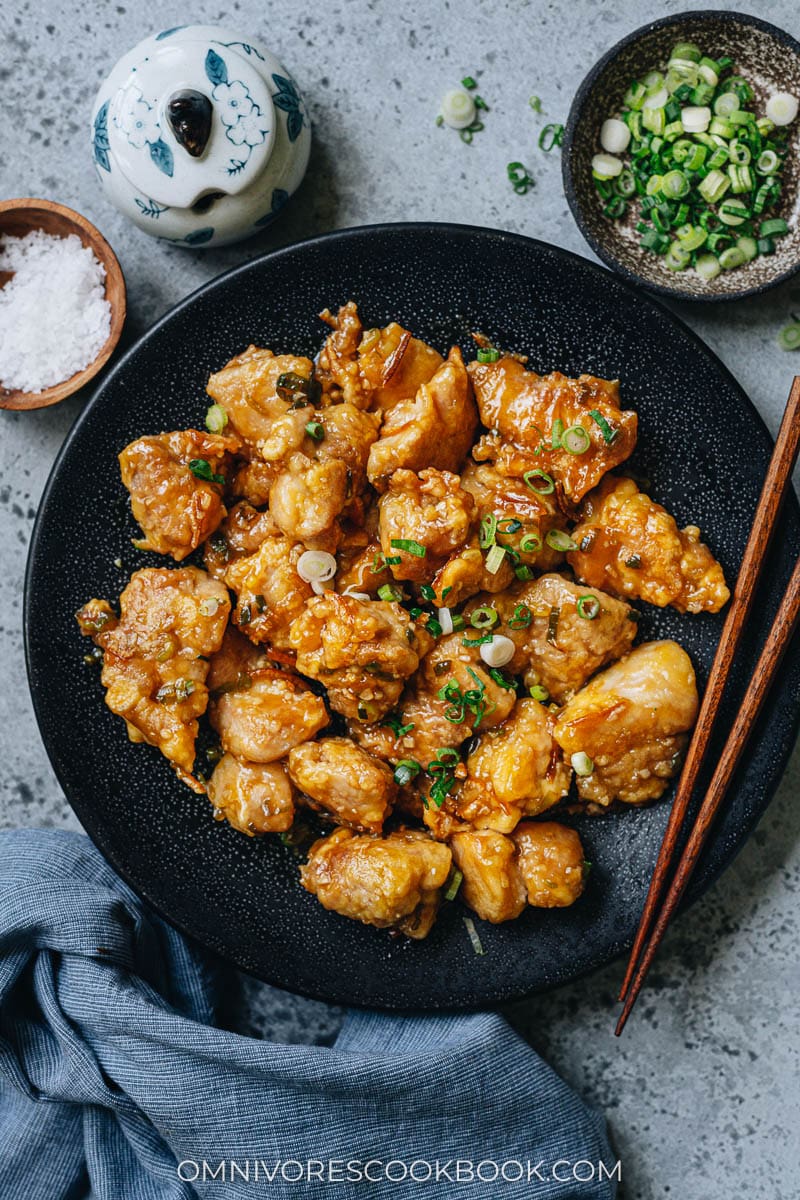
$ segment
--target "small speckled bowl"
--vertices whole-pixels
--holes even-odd
[[[600,149],[599,132],[604,119],[617,114],[630,81],[665,65],[676,42],[694,42],[712,57],[727,55],[734,60],[735,70],[752,84],[760,116],[770,94],[784,90],[800,97],[800,44],[788,34],[758,18],[729,11],[700,11],[667,17],[643,26],[612,47],[591,69],[578,90],[570,110],[563,143],[562,166],[565,193],[576,222],[592,249],[606,264],[626,278],[660,294],[681,299],[708,301],[733,300],[756,294],[782,282],[800,269],[800,117],[791,128],[791,147],[782,174],[783,191],[775,214],[786,218],[791,232],[776,240],[776,254],[757,258],[706,283],[692,269],[674,273],[665,266],[663,258],[640,248],[636,228],[638,206],[632,204],[625,219],[614,221],[604,216],[592,176],[591,159]]]

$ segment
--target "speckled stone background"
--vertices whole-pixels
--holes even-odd
[[[129,289],[128,344],[175,301],[228,267],[280,244],[330,229],[380,221],[432,218],[499,227],[538,236],[588,255],[561,193],[558,151],[546,156],[535,147],[543,120],[563,121],[574,89],[595,58],[624,33],[652,18],[702,4],[524,0],[414,0],[401,6],[382,0],[316,0],[301,7],[289,1],[177,4],[33,0],[0,8],[0,196],[50,197],[77,208],[97,223],[121,258]],[[573,1086],[606,1111],[623,1164],[625,1200],[726,1200],[741,1193],[768,1200],[795,1200],[800,1152],[796,1121],[800,1092],[797,921],[800,874],[800,756],[796,755],[769,813],[729,872],[670,934],[636,1016],[621,1042],[612,1035],[621,963],[514,1009],[507,1015]],[[190,20],[225,23],[267,40],[295,73],[309,105],[315,137],[308,179],[289,210],[273,229],[241,246],[203,254],[160,245],[128,225],[111,210],[98,191],[85,129],[95,88],[114,60],[147,33]],[[49,769],[30,708],[22,653],[21,614],[25,558],[38,498],[63,437],[87,397],[78,396],[50,411],[0,416],[0,826],[78,827]],[[712,308],[684,305],[678,310],[740,379],[774,433],[799,359],[778,350],[774,335],[800,303],[800,280],[757,300]],[[234,976],[225,1021],[242,1032],[288,1041],[331,1041],[341,1012]],[[433,123],[440,95],[467,73],[475,75],[492,110],[471,148]],[[796,0],[772,0],[768,6],[733,3],[725,7],[755,11],[800,37]],[[520,158],[537,178],[528,196],[515,196],[506,181],[505,164]],[[536,117],[526,104],[533,91],[541,96],[546,117]]]

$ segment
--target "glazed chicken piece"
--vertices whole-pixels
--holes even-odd
[[[367,471],[370,482],[381,492],[385,490],[394,471],[402,468],[417,471],[430,466],[442,471],[458,472],[471,447],[478,418],[469,380],[459,349],[454,346],[446,360],[429,381],[421,385],[414,398],[398,402],[386,415],[379,438],[370,449]]]
[[[234,828],[250,836],[289,831],[294,819],[293,789],[284,764],[280,762],[258,763],[244,761],[226,753],[218,762],[207,785],[207,794],[220,817],[224,817]]]
[[[630,649],[637,632],[636,613],[624,602],[599,590],[576,584],[559,574],[546,574],[533,581],[517,584],[499,595],[478,595],[466,608],[467,615],[479,606],[490,605],[500,615],[499,632],[513,640],[517,648],[514,657],[506,669],[512,674],[523,675],[525,686],[542,685],[556,703],[563,704],[600,668],[619,658]]]
[[[617,663],[601,672],[573,697],[556,718],[555,738],[575,768],[578,791],[583,800],[606,806],[616,799],[636,805],[659,798],[678,769],[687,734],[697,716],[698,698],[694,671],[687,653],[672,640],[641,644]],[[591,761],[580,764],[571,757],[583,753]]]
[[[224,521],[206,543],[204,550],[204,566],[216,578],[224,581],[227,570],[239,560],[254,555],[266,538],[277,536],[280,532],[269,511],[261,512],[246,501],[241,501],[230,509]]]
[[[504,721],[514,706],[516,695],[512,689],[501,686],[490,674],[477,649],[463,645],[462,633],[454,633],[439,640],[425,657],[415,678],[398,706],[397,721],[364,727],[358,734],[358,739],[371,753],[395,763],[404,758],[412,759],[425,768],[435,759],[438,750],[458,748],[474,731],[492,728]]]
[[[310,359],[291,355],[274,355],[272,351],[250,345],[246,351],[230,360],[223,369],[210,377],[207,386],[208,395],[227,413],[229,429],[242,439],[248,457],[258,459],[258,443],[268,437],[275,421],[290,411],[292,401],[278,394],[278,388],[291,383],[291,379],[279,383],[282,376],[295,376],[305,381],[312,381],[314,368]]]
[[[268,505],[270,489],[279,472],[277,465],[258,459],[241,462],[234,475],[229,488],[230,495],[236,498],[240,498],[256,508],[262,509]]]
[[[394,927],[416,940],[426,937],[434,922],[442,889],[450,871],[451,853],[447,846],[432,840],[422,831],[407,829],[397,831],[384,838],[355,834],[343,827],[312,845],[306,864],[299,869],[303,888],[316,896],[326,909],[380,928]]]
[[[423,383],[427,383],[443,361],[439,353],[394,322],[384,328],[364,331],[355,303],[351,301],[340,308],[335,318],[327,309],[320,315],[333,329],[319,355],[318,368],[323,387],[335,401],[339,396],[360,408],[372,407],[387,411],[401,400],[412,398]]]
[[[456,816],[478,828],[510,833],[523,816],[536,816],[553,806],[569,792],[572,771],[563,761],[560,749],[553,737],[554,717],[535,699],[522,698],[518,700],[510,716],[498,727],[482,734],[466,761],[468,776],[460,790],[446,802]]]
[[[478,520],[492,523],[491,535],[495,544],[511,549],[518,557],[515,561],[540,571],[552,569],[563,561],[563,554],[549,545],[545,539],[550,530],[563,528],[565,521],[556,504],[553,495],[543,495],[530,488],[523,480],[504,476],[489,464],[468,463],[462,474],[461,485],[474,497]]]
[[[354,744],[349,738],[333,737],[305,743],[291,750],[288,760],[289,774],[295,785],[311,801],[311,806],[324,814],[329,814],[337,823],[363,832],[380,833],[398,791],[391,769]]]
[[[470,363],[468,368],[473,384],[482,422],[490,430],[496,430],[507,442],[532,456],[526,466],[522,455],[517,467],[520,476],[532,467],[542,469],[556,480],[559,493],[568,503],[575,504],[609,471],[628,458],[635,447],[637,434],[637,414],[620,409],[619,383],[587,375],[572,379],[558,372],[541,377],[513,358],[503,357],[493,363]],[[578,426],[584,431],[573,435],[585,449],[574,454],[564,448],[560,433]]]
[[[518,870],[526,888],[528,902],[531,906],[545,908],[570,906],[579,898],[584,889],[588,867],[580,839],[576,831],[564,825],[549,822],[522,822],[512,836],[517,849]]]
[[[218,732],[223,749],[228,753],[252,763],[270,763],[282,758],[294,747],[311,738],[329,723],[325,702],[313,693],[299,676],[272,668],[264,654],[231,627],[227,632],[221,650],[212,657],[208,681],[212,697],[208,712],[212,726]]]
[[[614,594],[638,598],[660,607],[669,605],[681,612],[718,612],[731,597],[722,569],[707,546],[700,541],[700,530],[693,525],[679,531],[673,516],[643,493],[632,479],[612,476],[606,479],[585,501],[581,521],[572,535],[579,548],[568,555],[568,560],[577,576],[593,586],[602,587]]]
[[[135,572],[120,597],[120,616],[118,621],[105,601],[92,601],[76,615],[82,632],[91,637],[104,652],[101,680],[106,689],[106,705],[125,720],[130,740],[155,745],[170,762],[180,778],[198,793],[205,790],[192,775],[199,716],[205,712],[208,699],[206,680],[209,669],[207,658],[220,648],[231,608],[226,587],[195,567],[175,569],[145,569]]]
[[[145,536],[134,543],[138,549],[171,555],[177,562],[183,560],[217,529],[226,512],[223,502],[223,487],[231,456],[239,447],[238,439],[218,436],[190,429],[139,439],[129,444],[119,455],[122,480],[130,495],[132,511]]]
[[[495,924],[515,919],[520,915],[527,903],[526,889],[516,861],[516,847],[513,841],[501,833],[487,829],[456,832],[449,840],[455,866],[462,872],[463,879],[458,895],[482,919]]]
[[[348,473],[345,463],[338,460],[315,462],[302,453],[292,455],[270,490],[270,511],[281,531],[289,538],[302,542],[306,548],[335,553],[342,535],[337,520],[347,501]]]
[[[244,634],[254,643],[268,643],[278,649],[289,650],[289,628],[293,620],[303,612],[305,601],[314,595],[310,584],[301,578],[297,571],[297,564],[304,551],[303,545],[282,536],[266,538],[253,555],[236,559],[225,569],[224,582],[235,592],[237,600],[232,619]]]
[[[460,486],[459,476],[427,467],[417,475],[412,471],[401,469],[393,474],[379,503],[381,549],[387,558],[401,560],[390,565],[395,580],[426,582],[468,539],[475,508],[473,497]],[[406,541],[414,542],[414,554],[395,543]]]
[[[413,621],[398,603],[378,601],[363,602],[352,597],[329,593],[309,600],[304,611],[293,623],[289,632],[289,643],[297,652],[297,670],[326,685],[330,707],[352,720],[374,721],[385,715],[400,697],[406,679],[416,671],[421,658],[431,646],[431,637]]]
[[[479,538],[476,533],[470,539],[469,544],[460,550],[444,564],[431,581],[436,603],[441,606],[456,607],[478,592],[502,592],[512,584],[515,578],[513,561],[506,555],[494,570],[490,571],[487,566],[487,554],[480,549]]]

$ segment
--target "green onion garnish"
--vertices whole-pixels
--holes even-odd
[[[426,553],[426,547],[414,540],[410,539],[396,539],[392,538],[390,542],[391,547],[395,549],[399,549],[416,557],[425,557]]]
[[[530,687],[530,696],[541,703],[546,703],[549,699],[549,690],[542,685],[537,684]]]
[[[519,544],[519,548],[522,553],[536,554],[542,549],[542,540],[538,535],[529,533],[524,535],[520,540]]]
[[[192,474],[199,479],[221,485],[226,483],[224,475],[214,473],[208,461],[204,459],[194,459],[189,462],[189,468]]]
[[[388,602],[398,602],[404,597],[401,589],[394,585],[390,584],[384,584],[378,590],[378,595],[381,600]]]
[[[402,759],[396,765],[394,772],[394,778],[396,783],[401,787],[405,786],[415,778],[422,770],[421,764],[415,760],[411,759]]]
[[[554,492],[555,488],[555,483],[553,477],[540,468],[535,468],[526,472],[523,476],[524,481],[530,489],[542,495],[550,494]]]
[[[557,636],[558,626],[561,610],[559,606],[551,606],[549,613],[546,640],[552,645],[557,645]]]
[[[391,713],[386,715],[380,723],[382,726],[389,727],[393,732],[396,738],[401,738],[415,728],[414,723],[403,724],[400,715]]]
[[[778,335],[777,341],[780,348],[787,351],[800,349],[800,322],[793,322],[782,329]]]
[[[578,598],[576,605],[578,615],[583,619],[590,620],[594,620],[599,614],[601,610],[601,606],[599,601],[595,595],[583,595]]]
[[[589,414],[600,429],[604,439],[607,444],[611,444],[617,438],[619,431],[612,428],[604,416],[597,409],[592,409]]]
[[[528,102],[532,110],[538,113],[542,113],[542,103],[540,98],[536,95],[531,95]]]
[[[529,627],[532,622],[533,616],[532,612],[528,605],[520,603],[515,606],[512,616],[508,621],[509,628],[513,629]]]
[[[468,933],[475,956],[483,956],[485,952],[472,919],[464,916],[463,921]]]
[[[576,775],[580,777],[588,777],[594,772],[594,764],[592,759],[583,751],[575,752],[571,757],[571,764]]]
[[[461,81],[461,85],[467,90],[473,90],[477,87],[477,83],[475,79],[470,76],[465,76]]]
[[[225,409],[215,403],[210,406],[207,411],[205,421],[206,427],[209,432],[216,434],[222,433],[228,423],[228,417]]]
[[[420,592],[423,598],[429,601],[433,601],[435,598],[435,590],[430,584],[422,584],[420,587]]]
[[[564,431],[561,440],[561,444],[566,451],[573,455],[580,455],[586,452],[591,446],[591,439],[587,430],[581,424],[576,424]]]
[[[305,431],[309,437],[316,441],[320,441],[324,439],[325,433],[324,426],[318,422],[308,422],[305,427]]]
[[[490,549],[485,561],[485,566],[488,573],[492,574],[496,574],[500,567],[506,554],[506,549],[498,545],[494,545]]]
[[[453,868],[445,887],[444,898],[447,902],[455,899],[463,880],[463,875],[461,871],[456,868]]]
[[[546,543],[553,549],[560,552],[566,552],[579,549],[577,543],[564,531],[554,529],[550,529],[546,535]]]
[[[490,514],[483,518],[480,523],[479,530],[479,546],[483,549],[487,549],[495,544],[496,533],[498,521],[496,515]]]
[[[475,609],[470,616],[470,623],[474,629],[493,629],[499,622],[500,618],[496,610],[490,606],[482,606]]]
[[[507,176],[517,194],[526,194],[534,184],[534,180],[525,167],[521,162],[512,162],[507,165]]]
[[[500,357],[500,351],[493,347],[482,347],[477,350],[477,361],[484,364],[491,363],[498,361]]]
[[[550,152],[555,147],[559,147],[562,145],[564,133],[564,125],[551,123],[546,125],[542,130],[539,136],[538,142],[539,148],[546,152]]]

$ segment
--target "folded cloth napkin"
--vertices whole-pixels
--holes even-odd
[[[47,830],[0,833],[0,1196],[8,1200],[171,1200],[308,1196],[359,1197],[532,1197],[554,1200],[609,1200],[616,1194],[616,1170],[601,1116],[581,1101],[497,1014],[413,1016],[352,1012],[332,1048],[273,1044],[214,1028],[215,999],[226,976],[219,966],[141,904],[84,836]]]

